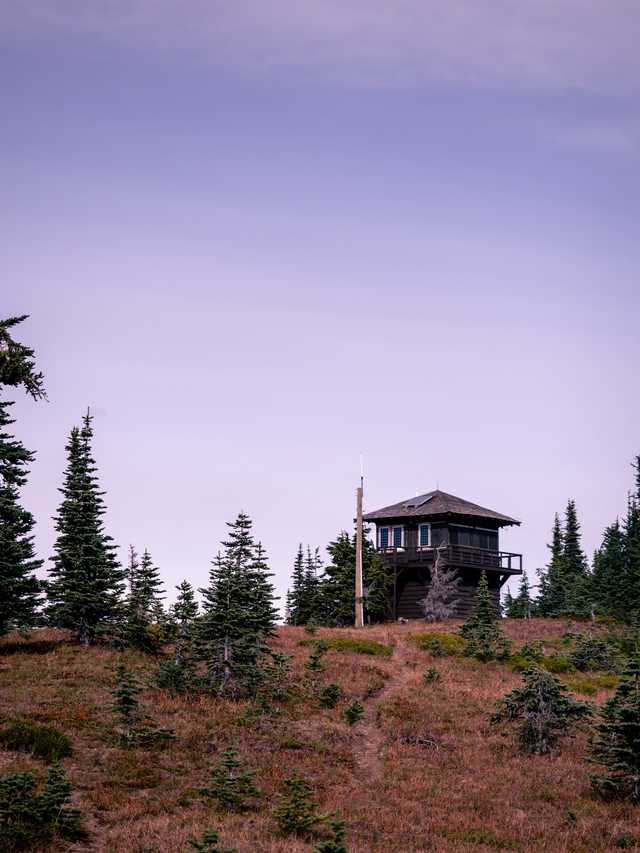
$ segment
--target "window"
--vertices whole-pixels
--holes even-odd
[[[382,527],[378,529],[378,544],[379,548],[383,549],[387,549],[389,546],[389,527]]]
[[[431,544],[431,525],[427,523],[419,525],[418,537],[418,541],[419,547],[429,547]]]
[[[399,548],[403,546],[403,527],[393,527],[393,547]]]

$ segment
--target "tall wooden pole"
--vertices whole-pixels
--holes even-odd
[[[363,627],[364,623],[363,614],[363,477],[361,472],[360,485],[357,490],[356,542],[355,590],[355,628]]]

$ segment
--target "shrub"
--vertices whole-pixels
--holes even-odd
[[[0,731],[0,742],[6,750],[26,752],[49,764],[54,763],[72,754],[72,744],[68,737],[53,726],[41,725],[28,721],[16,721]]]
[[[580,673],[565,679],[566,685],[574,692],[589,696],[594,695],[601,690],[615,688],[619,682],[619,676],[607,673],[599,674],[594,673],[590,674],[584,674]]]
[[[200,793],[205,797],[217,800],[222,808],[229,811],[241,812],[246,810],[250,805],[248,801],[260,796],[260,791],[254,786],[253,781],[256,771],[244,767],[238,758],[235,748],[229,747],[225,751],[217,767],[212,770],[210,785],[206,788],[200,789]]]
[[[0,848],[7,853],[50,842],[55,836],[71,841],[86,838],[87,834],[80,811],[74,808],[67,807],[72,790],[63,769],[57,765],[50,768],[42,788],[38,793],[35,777],[29,773],[10,774],[0,778]]]
[[[541,667],[549,672],[558,674],[575,672],[575,667],[567,657],[556,654],[545,657],[541,663]]]
[[[344,843],[346,833],[345,822],[341,819],[336,817],[330,821],[330,826],[332,833],[331,837],[319,843],[314,849],[314,853],[348,853],[347,848]]]
[[[285,835],[307,835],[324,818],[316,813],[317,804],[313,801],[311,785],[297,775],[284,781],[287,791],[281,798],[280,803],[275,812],[275,816],[281,833]]]
[[[393,653],[393,647],[371,639],[363,638],[341,637],[332,637],[319,640],[303,640],[298,644],[302,646],[315,645],[321,646],[326,650],[345,652],[389,658]]]
[[[237,848],[224,848],[219,847],[219,834],[214,830],[208,829],[204,831],[200,841],[190,837],[188,841],[191,850],[197,851],[197,853],[237,853]]]
[[[622,674],[620,683],[615,694],[606,704],[602,712],[591,748],[590,760],[604,766],[606,770],[605,775],[591,777],[592,785],[601,795],[627,799],[636,804],[640,803],[640,660],[632,659]]]
[[[582,671],[612,670],[615,666],[615,656],[611,647],[605,640],[595,637],[584,636],[580,638],[574,650],[570,655],[570,661],[577,670]]]
[[[364,711],[362,704],[359,701],[355,700],[345,709],[345,717],[349,725],[351,726],[358,722],[363,717]]]
[[[580,721],[591,715],[590,707],[571,698],[565,686],[552,675],[539,668],[530,668],[522,673],[524,683],[523,687],[515,689],[503,697],[497,704],[497,709],[492,718],[493,722],[519,722],[518,734],[521,751],[533,754],[547,754],[555,744],[559,736],[566,733],[573,721]]]
[[[440,674],[438,670],[434,667],[429,667],[425,672],[423,676],[423,680],[425,684],[431,684],[440,679]]]
[[[460,635],[446,632],[421,632],[408,635],[408,639],[420,650],[428,652],[437,657],[448,656],[463,655],[466,647],[466,642]]]
[[[337,683],[331,683],[324,688],[320,694],[319,699],[321,706],[328,708],[334,708],[342,697],[342,689]]]
[[[534,663],[540,663],[544,658],[544,643],[540,640],[534,640],[530,642],[524,643],[522,647],[518,650],[517,655]]]

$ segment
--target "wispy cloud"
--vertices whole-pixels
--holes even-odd
[[[135,48],[186,52],[194,59],[248,73],[285,69],[341,82],[383,85],[450,85],[511,90],[552,91],[579,90],[608,93],[632,93],[640,89],[640,53],[637,49],[637,34],[640,30],[640,4],[635,0],[502,0],[354,0],[226,0],[92,0],[4,0],[3,32],[12,39],[56,34],[113,40]]]

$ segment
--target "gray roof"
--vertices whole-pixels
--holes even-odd
[[[371,521],[412,517],[420,518],[439,515],[457,515],[497,521],[501,525],[519,525],[520,521],[508,516],[439,490],[435,490],[419,496],[413,497],[392,505],[364,514],[364,520]]]

